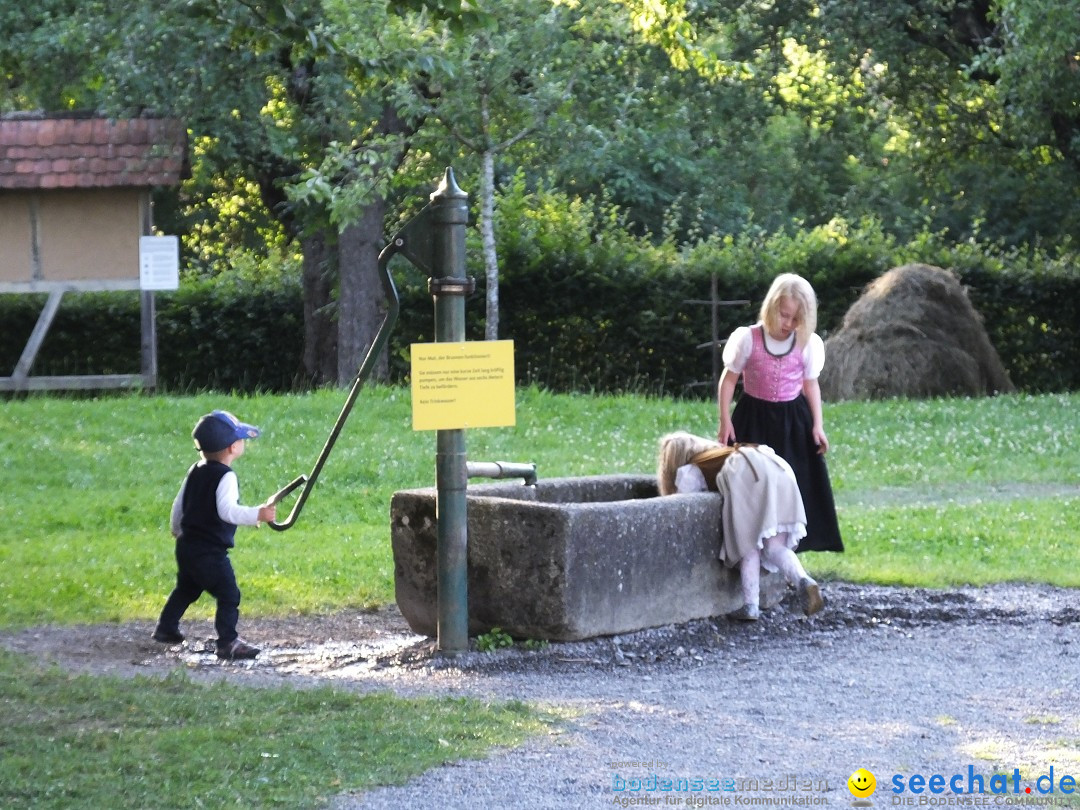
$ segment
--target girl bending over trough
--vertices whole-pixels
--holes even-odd
[[[729,446],[685,432],[664,435],[659,442],[658,480],[660,495],[713,491],[723,496],[723,534],[719,558],[728,568],[739,567],[744,606],[729,614],[729,618],[753,622],[760,616],[759,593],[761,567],[770,572],[779,571],[786,581],[796,588],[803,612],[808,616],[820,611],[824,604],[818,584],[806,572],[795,553],[800,540],[806,535],[806,516],[802,498],[792,468],[768,446],[744,444]]]

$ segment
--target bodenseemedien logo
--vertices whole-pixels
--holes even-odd
[[[869,798],[876,789],[877,784],[874,774],[865,768],[861,768],[851,774],[847,782],[848,788],[856,800],[851,804],[857,807],[864,807],[873,806]]]

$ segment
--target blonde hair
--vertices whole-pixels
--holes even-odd
[[[777,276],[773,281],[762,303],[759,318],[769,332],[774,331],[779,317],[779,307],[783,299],[790,299],[796,303],[800,311],[800,317],[796,332],[796,345],[805,346],[816,331],[817,315],[817,300],[813,289],[809,282],[795,274],[788,273]]]
[[[675,474],[678,468],[688,463],[694,457],[703,451],[721,447],[720,442],[703,438],[683,431],[663,435],[659,442],[657,477],[660,496],[675,494]]]

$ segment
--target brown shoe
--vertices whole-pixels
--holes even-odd
[[[223,646],[218,646],[216,653],[217,657],[225,660],[246,659],[254,659],[262,650],[253,646],[238,637],[228,644]]]
[[[810,616],[820,611],[824,606],[824,599],[822,598],[818,584],[807,576],[798,583],[797,589],[800,604],[805,615]]]

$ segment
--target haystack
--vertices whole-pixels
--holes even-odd
[[[1004,367],[987,336],[981,319],[953,272],[923,264],[911,264],[892,269],[868,285],[862,296],[848,310],[840,330],[826,340],[826,364],[820,379],[823,398],[829,401],[899,397],[924,398],[943,396],[982,396],[1015,390]]]

